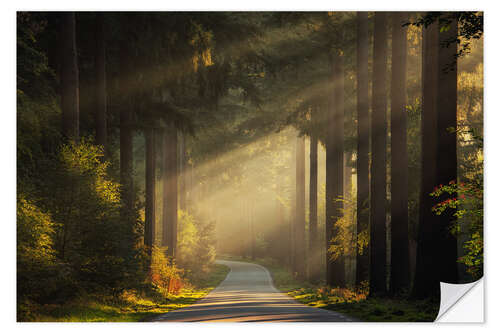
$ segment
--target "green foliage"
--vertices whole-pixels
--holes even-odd
[[[23,306],[25,309],[29,298],[36,300],[42,300],[47,298],[57,287],[57,278],[59,265],[54,248],[53,237],[55,233],[55,225],[50,216],[44,212],[32,202],[27,201],[21,193],[17,199],[17,281],[18,305],[21,305],[20,311],[23,312]]]
[[[440,202],[433,207],[433,211],[438,215],[440,215],[447,210],[453,209],[456,219],[450,231],[455,235],[464,235],[468,238],[464,245],[464,255],[458,259],[458,262],[464,263],[467,268],[467,272],[475,279],[480,278],[483,274],[483,252],[484,248],[483,229],[483,188],[481,183],[457,183],[452,181],[448,184],[438,186],[430,196],[439,197],[446,193],[450,198]]]
[[[331,239],[330,246],[327,251],[330,255],[330,259],[334,261],[340,257],[356,257],[356,251],[362,251],[368,244],[368,239],[364,235],[363,231],[360,232],[360,238],[357,237],[356,230],[356,218],[357,208],[356,197],[352,194],[347,198],[340,197],[336,200],[344,205],[341,211],[342,217],[337,220],[334,225],[337,231],[334,238]]]
[[[179,228],[178,241],[178,254],[179,252],[178,262],[180,266],[186,268],[189,272],[206,271],[210,265],[214,262],[216,254],[215,247],[215,222],[203,223],[198,221],[186,211],[178,210],[178,217]]]
[[[165,254],[167,248],[161,248],[153,246],[152,250],[150,278],[153,284],[160,289],[161,293],[165,296],[169,294],[178,294],[183,286],[181,275],[184,272],[176,266],[174,260],[167,258]]]
[[[80,294],[105,290],[113,294],[144,280],[144,255],[141,247],[137,247],[140,228],[122,222],[121,208],[118,184],[112,181],[107,174],[108,162],[102,162],[102,149],[84,138],[80,143],[71,142],[61,146],[57,154],[38,160],[38,179],[30,186],[22,185],[19,189],[17,213],[18,225],[18,295],[21,305],[20,318],[28,316],[29,306],[22,307],[32,301],[45,303],[63,302]]]

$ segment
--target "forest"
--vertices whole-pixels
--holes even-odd
[[[225,279],[230,269],[215,259],[257,263],[269,269],[276,287],[301,303],[350,315],[364,321],[434,321],[439,307],[439,282],[462,283],[478,280],[483,272],[483,12],[268,12],[17,12],[17,129],[17,243],[17,321],[140,321],[195,303]]]

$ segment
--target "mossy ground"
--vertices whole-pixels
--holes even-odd
[[[157,315],[191,305],[205,296],[223,280],[229,271],[229,267],[222,265],[213,265],[208,271],[202,274],[197,274],[196,280],[190,282],[190,286],[183,288],[179,294],[166,296],[141,294],[134,291],[126,291],[116,297],[97,295],[89,295],[65,304],[30,305],[33,310],[30,315],[29,321],[50,322],[131,322],[144,321],[153,318]]]

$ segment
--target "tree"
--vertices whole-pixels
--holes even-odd
[[[392,29],[392,69],[391,92],[391,213],[391,280],[390,287],[392,294],[408,289],[410,276],[409,269],[408,203],[408,171],[407,138],[406,99],[406,69],[407,45],[406,27],[402,27],[408,16],[405,12],[391,13]]]
[[[413,294],[416,298],[421,298],[439,295],[439,282],[456,283],[458,278],[457,263],[457,241],[455,237],[450,231],[454,218],[455,209],[448,209],[439,215],[433,214],[432,209],[438,201],[454,200],[456,193],[443,192],[436,198],[429,197],[438,185],[446,185],[457,181],[457,174],[456,127],[457,123],[457,76],[456,67],[457,45],[457,19],[451,15],[431,24],[424,28],[424,64],[423,81],[422,150],[422,177],[419,234],[417,253],[417,263]],[[430,268],[437,273],[430,275],[425,273]]]
[[[133,174],[133,144],[132,140],[133,136],[132,119],[132,111],[130,105],[122,105],[120,112],[120,180],[121,188],[122,210],[122,217],[124,221],[128,221],[127,217],[134,208],[134,203]],[[131,97],[126,99],[130,101]]]
[[[382,295],[386,293],[386,197],[386,158],[387,112],[386,77],[387,63],[387,33],[386,20],[387,14],[383,12],[376,12],[374,22],[373,78],[371,139],[372,145],[370,212],[370,295]]]
[[[163,246],[167,246],[167,255],[174,257],[176,256],[177,236],[177,130],[171,125],[164,131],[164,140],[163,145],[164,153],[163,157],[164,161],[163,190],[163,229],[162,242]]]
[[[422,57],[422,118],[421,122],[422,144],[422,173],[420,195],[416,269],[412,293],[418,298],[423,298],[433,295],[439,295],[439,275],[434,272],[440,272],[436,259],[440,249],[436,247],[436,240],[438,220],[431,210],[435,202],[429,195],[436,184],[437,136],[437,120],[438,64],[439,30],[437,22],[423,28]]]
[[[295,214],[294,237],[294,271],[297,272],[299,278],[304,280],[306,273],[306,262],[305,229],[305,141],[304,137],[297,137],[296,142],[296,200],[295,204],[296,208]]]
[[[155,200],[155,186],[156,182],[155,171],[156,167],[155,158],[155,137],[154,128],[150,127],[145,130],[146,142],[146,154],[145,158],[146,166],[146,176],[145,215],[144,242],[150,255],[154,244],[155,236]]]
[[[106,152],[107,138],[107,105],[106,60],[106,52],[104,14],[98,13],[96,17],[95,37],[96,42],[95,49],[96,90],[96,143],[103,146],[103,147]]]
[[[67,139],[79,140],[79,82],[75,30],[75,12],[62,12],[61,17],[60,31],[61,37],[61,64],[60,77],[61,101],[63,133]]]
[[[439,44],[438,75],[437,125],[438,145],[436,184],[447,184],[457,181],[457,70],[456,56],[457,52],[458,25],[457,19],[450,13],[447,17],[450,21],[440,23]],[[457,261],[457,238],[449,231],[455,219],[456,209],[448,209],[439,216],[439,228],[438,233],[440,250],[439,277],[440,281],[451,283],[456,283],[458,278]],[[444,194],[439,197],[440,201],[456,199],[456,194]]]
[[[343,167],[344,145],[344,86],[343,57],[340,50],[335,50],[331,62],[332,69],[331,80],[333,89],[328,109],[327,133],[326,146],[326,243],[327,254],[331,245],[335,245],[330,242],[337,234],[339,229],[335,224],[341,218],[342,202],[338,200],[343,194]],[[345,283],[345,271],[343,255],[341,254],[336,258],[331,258],[326,255],[327,275],[326,280],[328,285],[344,287]]]
[[[309,200],[309,264],[309,278],[311,282],[315,282],[319,279],[318,272],[319,274],[317,259],[318,255],[317,251],[318,247],[318,213],[317,209],[318,185],[318,141],[316,135],[311,134],[310,139],[310,177]]]
[[[368,48],[369,44],[368,27],[368,12],[358,12],[357,15],[357,79],[357,110],[358,124],[357,133],[358,137],[357,144],[357,215],[357,233],[359,236],[362,231],[368,232],[369,226],[369,213],[368,209],[370,184],[369,179],[369,155],[370,133],[370,125],[368,99]],[[368,281],[369,257],[368,248],[362,248],[357,250],[356,271],[356,285],[360,285],[364,281]]]

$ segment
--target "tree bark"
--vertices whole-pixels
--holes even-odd
[[[368,26],[368,12],[357,12],[357,113],[358,123],[357,134],[358,136],[357,147],[357,233],[368,231],[369,225],[369,174],[369,158],[370,130],[368,86],[368,47],[369,43]],[[369,252],[367,248],[361,253],[357,250],[356,271],[356,285],[359,286],[364,281],[368,281],[369,275]]]
[[[164,132],[164,164],[165,168],[163,180],[163,231],[163,245],[167,247],[167,255],[175,258],[176,254],[177,240],[177,162],[177,131],[172,125]]]
[[[436,246],[436,238],[438,221],[437,217],[431,210],[436,202],[429,194],[433,191],[437,179],[436,175],[437,147],[437,118],[438,68],[439,28],[437,23],[434,23],[423,29],[422,84],[423,89],[421,131],[422,135],[422,173],[420,195],[419,220],[416,269],[413,288],[413,295],[418,298],[424,298],[439,295],[439,273],[438,261],[434,259],[439,255]]]
[[[61,36],[61,73],[60,77],[61,97],[61,102],[63,130],[63,134],[67,139],[79,141],[79,77],[77,61],[76,39],[75,32],[75,12],[64,12],[60,14],[61,16],[60,34]]]
[[[297,137],[296,142],[296,205],[294,235],[294,247],[295,251],[294,262],[294,269],[299,279],[305,279],[306,275],[306,257],[305,253],[306,249],[305,242],[305,142],[304,137]]]
[[[96,144],[103,146],[104,151],[106,152],[107,138],[107,93],[106,70],[106,49],[105,38],[104,15],[97,13],[95,36],[96,41],[95,58],[96,80]]]
[[[149,127],[146,131],[146,182],[145,215],[145,229],[144,242],[150,254],[151,254],[151,249],[154,244],[155,234],[155,184],[156,181],[155,176],[155,148],[154,129]]]
[[[309,268],[309,277],[311,282],[317,282],[319,279],[319,262],[317,259],[319,258],[318,243],[317,245],[318,239],[317,199],[318,165],[318,139],[313,133],[310,138],[310,178],[309,201],[309,249],[308,262],[310,263]]]
[[[179,132],[179,152],[178,156],[179,160],[179,168],[178,172],[179,178],[179,208],[184,211],[186,211],[186,195],[187,189],[186,191],[187,186],[186,177],[186,164],[185,141],[185,137],[183,132]]]
[[[134,208],[133,174],[132,176],[133,166],[133,141],[132,143],[133,132],[131,123],[132,121],[132,111],[128,105],[127,106],[123,106],[120,112],[120,177],[121,189],[122,211],[122,217],[128,221]]]
[[[409,19],[407,13],[398,12],[392,14],[392,71],[391,94],[391,207],[391,281],[390,285],[391,293],[396,294],[409,288],[410,273],[409,268],[408,200],[408,168],[407,145],[406,90],[406,71],[407,43],[406,28],[401,26]]]
[[[326,231],[326,263],[327,267],[326,274],[326,281],[329,286],[338,287],[345,287],[345,269],[343,253],[335,260],[331,260],[328,250],[330,246],[332,239],[337,236],[339,231],[337,226],[335,225],[337,220],[342,217],[342,203],[338,200],[343,194],[343,173],[344,133],[344,89],[343,56],[336,54],[332,59],[332,95],[328,112],[326,148],[326,219],[325,223]]]
[[[439,53],[438,88],[437,125],[438,135],[437,180],[436,185],[441,184],[445,185],[452,181],[457,181],[457,140],[456,136],[457,122],[457,69],[455,56],[457,52],[457,20],[453,18],[448,28],[439,34],[439,42],[440,46]],[[439,234],[440,238],[439,243],[441,259],[439,264],[440,272],[440,281],[450,283],[457,283],[458,278],[457,259],[457,240],[455,236],[451,234],[449,230],[455,218],[454,214],[457,210],[448,209],[438,217],[439,221]],[[439,199],[439,201],[456,198],[456,194],[451,195],[442,195]]]
[[[387,194],[386,191],[386,161],[387,109],[386,81],[387,63],[387,37],[386,18],[387,14],[383,12],[375,12],[374,33],[373,70],[372,128],[371,130],[372,152],[371,175],[370,226],[370,296],[384,295],[387,289],[386,284],[386,203]]]

